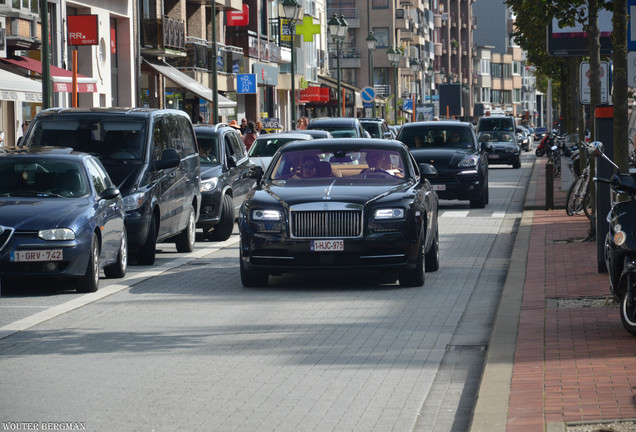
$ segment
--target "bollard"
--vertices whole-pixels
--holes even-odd
[[[550,210],[554,209],[554,165],[552,161],[548,161],[546,165],[546,197],[545,210]]]

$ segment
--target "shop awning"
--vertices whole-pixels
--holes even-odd
[[[0,100],[10,101],[33,102],[35,103],[42,102],[42,86],[41,82],[32,80],[10,72],[5,70],[0,69]]]
[[[184,88],[199,96],[201,98],[211,102],[213,101],[213,94],[212,90],[192,78],[174,67],[161,60],[157,60],[148,58],[144,58],[144,62],[166,78],[173,82],[176,86]],[[218,95],[218,108],[235,108],[237,103],[219,94]]]
[[[73,72],[68,70],[51,65],[50,70],[51,79],[53,83],[53,90],[56,92],[72,92],[72,78]],[[1,58],[0,60],[5,63],[42,75],[42,64],[40,61],[26,57],[12,57],[10,58]],[[78,92],[83,93],[91,93],[97,91],[96,79],[87,77],[78,73]]]

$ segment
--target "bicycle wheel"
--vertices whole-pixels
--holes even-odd
[[[578,177],[576,181],[572,183],[568,189],[566,196],[566,212],[568,216],[573,216],[576,212],[576,201],[577,193],[580,188],[580,185],[582,181],[582,177]]]
[[[577,187],[574,192],[574,201],[573,210],[574,214],[581,214],[584,210],[586,195],[589,201],[588,189],[589,177],[586,172],[584,175],[580,177],[581,181],[579,182]]]
[[[592,213],[592,209],[591,194],[586,190],[582,201],[583,201],[582,207],[585,214],[589,221],[591,219]]]

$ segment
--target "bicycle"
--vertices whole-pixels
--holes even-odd
[[[566,197],[566,213],[570,216],[584,212],[588,220],[591,216],[591,195],[589,191],[589,173],[590,169],[589,160],[589,154],[587,154],[585,169],[569,187]],[[577,156],[578,153],[574,153],[571,158],[572,162],[568,164],[571,171],[576,175],[575,167],[578,166],[579,162]],[[582,142],[581,145],[586,148],[586,154],[587,152],[586,143]]]

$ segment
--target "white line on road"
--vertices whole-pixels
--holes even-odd
[[[22,319],[15,321],[0,328],[0,340],[13,334],[27,329],[48,320],[116,293],[144,280],[157,276],[169,270],[183,265],[234,244],[239,241],[239,237],[237,236],[228,240],[201,248],[197,247],[194,251],[178,258],[151,268],[126,279],[123,283],[115,284],[99,289],[98,292],[86,294],[64,303],[34,314]]]

